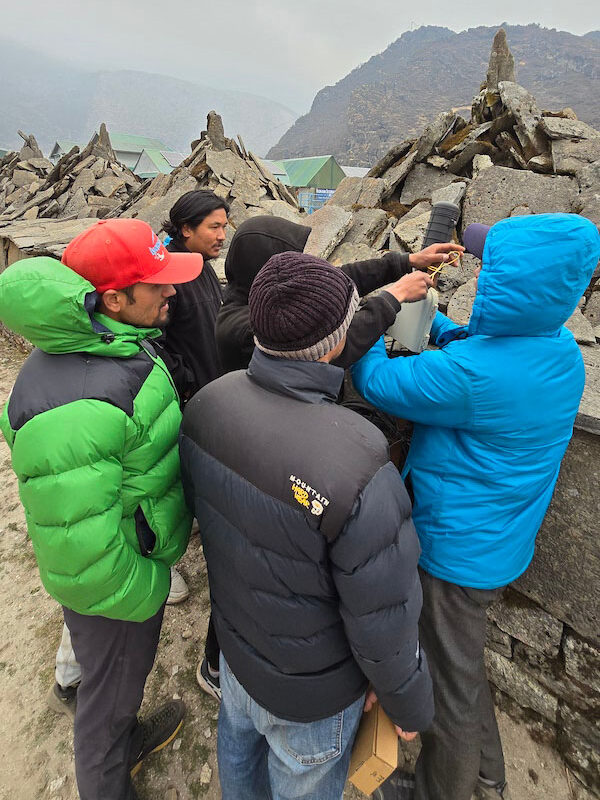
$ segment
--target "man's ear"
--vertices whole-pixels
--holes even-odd
[[[187,223],[186,223],[182,226],[181,231],[181,235],[185,238],[187,238],[193,235],[193,228]]]
[[[101,294],[101,307],[112,313],[118,313],[121,311],[123,304],[122,294],[116,290],[110,289]]]

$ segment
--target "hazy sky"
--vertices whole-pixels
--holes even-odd
[[[325,85],[333,84],[354,68],[385,48],[405,31],[421,25],[441,25],[457,31],[482,25],[539,23],[544,26],[580,34],[600,28],[598,0],[573,0],[553,4],[545,0],[504,0],[496,13],[494,2],[476,3],[471,0],[313,0],[151,0],[28,0],[27,4],[2,2],[0,34],[55,56],[97,69],[134,69],[162,73],[209,85],[254,92],[278,101],[301,113],[307,111],[316,92]]]

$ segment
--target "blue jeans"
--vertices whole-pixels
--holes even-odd
[[[218,727],[218,761],[222,800],[336,800],[342,800],[343,792],[349,765],[351,750],[364,705],[364,695],[346,709],[326,719],[307,723],[290,722],[274,716],[255,702],[236,679],[221,653],[220,670],[220,681],[222,693]]]

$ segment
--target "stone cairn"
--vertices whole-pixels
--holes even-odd
[[[301,215],[296,198],[279,180],[275,178],[259,158],[246,149],[240,135],[237,142],[225,136],[221,117],[212,110],[207,116],[207,130],[202,132],[200,139],[192,142],[190,155],[168,175],[160,174],[151,181],[144,184],[137,193],[111,212],[110,216],[134,217],[148,222],[157,233],[161,233],[162,225],[175,201],[186,192],[199,189],[210,189],[230,204],[229,224],[221,258],[212,263],[218,274],[224,281],[224,259],[232,236],[241,223],[253,216],[266,214],[284,217],[297,222],[304,222],[305,217]]]
[[[21,220],[52,219],[66,220],[103,217],[120,205],[140,186],[141,181],[128,169],[118,162],[111,145],[106,126],[102,124],[99,131],[82,151],[76,145],[54,165],[44,157],[34,137],[19,132],[25,143],[19,153],[8,153],[0,162],[0,223]]]
[[[453,111],[440,114],[417,139],[407,140],[392,148],[363,178],[345,178],[327,204],[309,218],[313,231],[307,249],[338,264],[378,255],[381,250],[417,251],[421,246],[433,202],[450,201],[462,207],[459,234],[471,221],[492,224],[508,216],[562,211],[580,213],[600,224],[600,132],[578,120],[571,109],[554,112],[539,110],[532,95],[515,82],[514,61],[506,43],[506,34],[501,28],[494,40],[487,79],[474,100],[469,122]],[[459,266],[445,268],[439,278],[440,307],[461,324],[467,323],[474,295],[473,258],[467,255]],[[568,325],[580,343],[593,344],[600,338],[600,293],[596,275]]]

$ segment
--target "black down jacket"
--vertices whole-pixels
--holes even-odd
[[[382,434],[364,418],[335,404],[344,370],[323,362],[302,362],[273,358],[256,349],[247,372],[233,372],[204,387],[186,406],[180,445],[183,479],[187,500],[199,522],[208,569],[213,617],[222,651],[235,676],[258,703],[276,716],[295,721],[314,721],[337,713],[361,696],[370,680],[390,718],[405,730],[424,730],[433,716],[432,687],[424,653],[418,647],[418,626],[422,597],[417,567],[420,550],[412,520],[410,502],[398,472],[388,459],[387,444]]]

